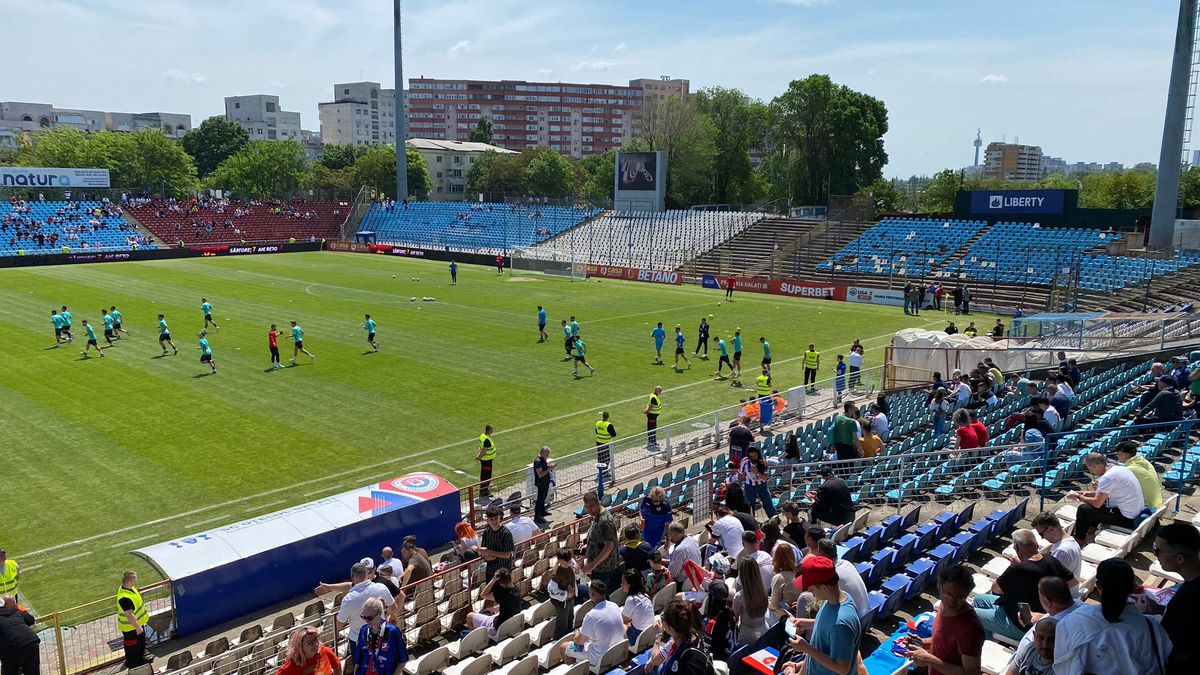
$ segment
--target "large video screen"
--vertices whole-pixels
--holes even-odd
[[[626,190],[654,191],[657,187],[656,183],[658,175],[657,170],[657,154],[652,152],[619,153],[618,180],[619,189]]]

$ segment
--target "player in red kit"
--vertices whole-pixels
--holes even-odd
[[[280,361],[280,354],[277,342],[278,338],[283,333],[278,331],[276,325],[272,323],[268,335],[269,347],[271,355],[271,369],[277,369],[282,368]]]
[[[498,274],[501,275],[503,274],[505,258],[503,254],[498,254],[496,257],[496,265]]]
[[[727,301],[732,301],[733,292],[735,287],[735,279],[733,276],[729,276],[725,282],[725,296]]]

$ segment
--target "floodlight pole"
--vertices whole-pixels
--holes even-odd
[[[1168,249],[1172,246],[1175,220],[1177,212],[1183,145],[1188,113],[1189,84],[1191,80],[1193,52],[1195,45],[1197,0],[1181,0],[1179,12],[1158,168],[1156,189],[1147,244],[1148,249],[1156,251]]]
[[[395,121],[396,137],[395,142],[396,164],[396,200],[403,200],[408,198],[406,150],[406,117],[403,74],[401,15],[401,0],[393,0],[394,18],[394,59],[395,81]]]

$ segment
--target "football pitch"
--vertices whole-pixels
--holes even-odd
[[[682,323],[690,357],[700,318],[712,314],[712,341],[742,328],[746,381],[756,373],[762,334],[773,346],[775,386],[781,389],[801,383],[800,353],[812,341],[823,354],[821,379],[833,376],[834,356],[860,337],[867,347],[865,367],[877,365],[893,332],[907,326],[942,326],[942,315],[907,317],[898,308],[738,293],[731,304],[716,290],[610,281],[575,281],[545,276],[499,276],[491,268],[463,266],[453,287],[445,263],[328,252],[24,268],[0,270],[0,430],[7,481],[0,546],[24,567],[22,594],[39,612],[53,611],[111,595],[126,567],[141,571],[143,585],[159,578],[127,550],[298,504],[412,470],[430,470],[461,486],[477,481],[476,441],[486,423],[496,427],[497,474],[526,466],[545,443],[559,456],[592,446],[598,410],[608,410],[620,436],[644,431],[644,401],[655,384],[664,387],[662,424],[737,403],[744,392],[712,377],[717,353],[679,373],[671,369],[673,326]],[[104,346],[99,309],[117,305],[130,334],[99,357],[84,358],[82,318],[94,322]],[[562,346],[560,319],[577,316],[596,374],[574,378]],[[267,341],[269,324],[279,324],[284,365],[293,353],[288,326],[297,320],[317,361],[301,355],[295,367],[271,370]],[[220,330],[208,332],[219,374],[200,363],[196,335],[203,326],[201,297],[212,303]],[[73,314],[75,342],[56,348],[49,311],[66,304]],[[156,339],[157,313],[165,314],[180,354],[162,356]],[[665,365],[655,365],[651,329],[660,320],[666,328]],[[377,321],[381,351],[373,354],[361,325],[367,312]],[[538,343],[536,305],[547,308],[549,341]]]

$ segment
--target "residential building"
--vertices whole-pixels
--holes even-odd
[[[410,79],[406,102],[407,137],[433,140],[466,141],[482,116],[491,119],[494,145],[517,151],[530,147],[549,147],[569,156],[579,157],[601,153],[620,146],[633,137],[647,109],[647,102],[656,105],[670,95],[688,96],[688,80],[632,80],[628,86],[619,85],[514,81],[448,80],[421,77]]]
[[[254,95],[225,97],[225,118],[238,124],[246,130],[251,140],[290,140],[299,141],[301,128],[300,113],[283,111],[279,103],[279,97],[274,95],[258,94]]]
[[[320,133],[302,129],[300,133],[300,141],[304,146],[307,158],[311,160],[317,160],[323,155],[324,147]]]
[[[690,85],[689,80],[679,79],[673,79],[668,76],[663,76],[657,79],[642,78],[633,80],[629,83],[631,87],[641,88],[643,92],[642,100],[644,109],[651,111],[656,109],[663,102],[669,98],[674,97],[686,102],[691,96],[689,89]]]
[[[63,126],[89,133],[106,130],[111,131],[132,131],[146,127],[159,128],[172,137],[181,137],[191,129],[191,116],[186,114],[158,112],[134,113],[108,112],[93,110],[58,108],[49,103],[0,102],[0,130],[7,131],[6,137],[15,139],[17,132],[30,132],[45,128]]]
[[[335,84],[333,101],[319,104],[321,135],[325,143],[333,145],[352,145],[395,144],[396,138],[395,89],[382,89],[377,81]]]
[[[984,167],[982,175],[985,179],[998,178],[1008,180],[1038,180],[1042,174],[1042,151],[1040,147],[1007,143],[993,142],[986,147]]]
[[[426,161],[433,186],[429,195],[430,200],[464,200],[467,170],[483,152],[491,151],[506,154],[516,154],[516,151],[484,143],[433,139],[414,138],[406,140],[406,146],[417,150]]]

